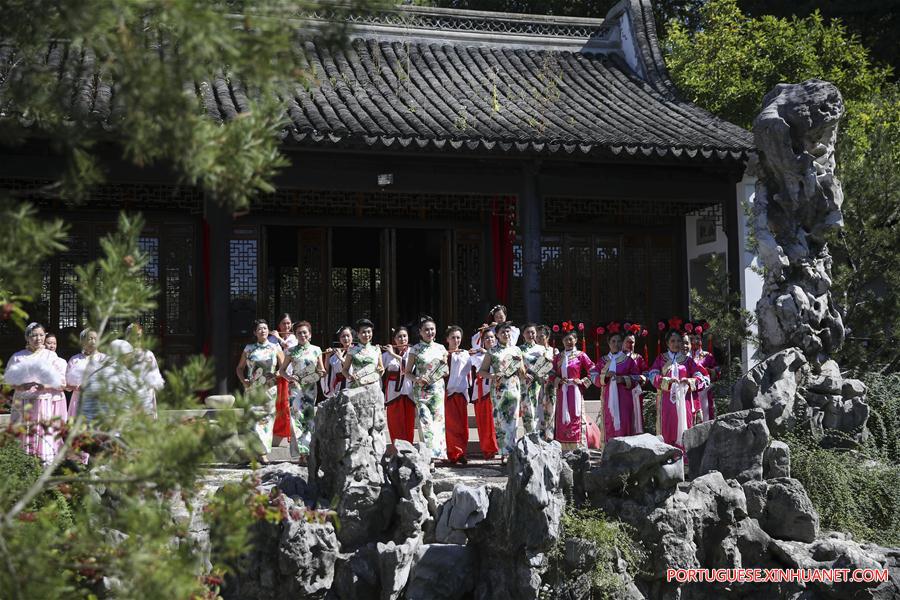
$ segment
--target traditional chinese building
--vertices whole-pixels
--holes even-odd
[[[291,120],[282,145],[292,164],[277,178],[278,193],[259,199],[247,215],[226,215],[194,188],[179,186],[165,173],[123,165],[109,147],[109,180],[86,205],[73,210],[54,200],[39,201],[48,216],[62,216],[72,225],[69,251],[46,266],[42,294],[34,313],[53,331],[69,334],[82,327],[82,309],[74,292],[74,267],[97,256],[99,235],[113,227],[118,209],[141,210],[148,223],[141,245],[153,257],[145,276],[162,290],[158,309],[143,322],[161,341],[160,355],[171,360],[206,350],[216,357],[223,387],[255,317],[274,319],[282,312],[313,322],[315,343],[328,345],[337,326],[365,316],[376,322],[378,341],[386,341],[388,328],[427,312],[442,325],[457,323],[471,329],[482,322],[489,307],[498,301],[508,303],[512,320],[558,321],[568,317],[592,325],[614,319],[648,322],[675,314],[687,315],[689,288],[703,279],[702,256],[724,253],[734,285],[742,284],[741,182],[752,143],[750,133],[687,102],[673,86],[664,66],[648,0],[623,0],[603,19],[566,18],[409,7],[354,18],[349,45],[337,51],[311,41],[302,48],[316,85],[298,88],[284,106]],[[58,157],[38,142],[0,152],[0,186],[27,191],[37,189],[58,167]],[[86,76],[93,67],[58,43],[48,55],[62,73],[76,73],[73,105],[111,123],[115,88]],[[223,78],[199,84],[210,118],[224,122],[247,108],[242,89]],[[4,357],[21,346],[20,334],[7,328],[1,340]],[[61,339],[66,356],[72,348],[69,339]],[[324,13],[310,16],[309,22],[331,17]]]

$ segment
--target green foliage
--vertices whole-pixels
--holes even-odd
[[[760,108],[762,96],[780,82],[799,82],[814,77],[831,81],[838,86],[848,103],[866,99],[883,85],[890,71],[872,64],[864,47],[838,22],[826,24],[818,12],[804,18],[779,18],[767,15],[752,19],[742,13],[735,0],[710,0],[701,10],[701,26],[694,32],[677,23],[673,24],[664,45],[667,52],[666,63],[677,86],[693,102],[732,122],[749,127]]]
[[[109,385],[97,394],[104,411],[97,420],[88,424],[81,416],[68,425],[61,454],[49,466],[22,454],[15,440],[0,448],[0,470],[6,477],[0,484],[0,562],[0,598],[88,597],[92,594],[132,597],[202,597],[216,585],[204,576],[204,559],[188,535],[189,517],[203,491],[203,470],[213,459],[213,450],[237,432],[250,430],[254,422],[250,405],[259,402],[259,398],[239,396],[235,405],[244,411],[225,411],[215,424],[204,419],[156,420],[141,408],[140,362],[133,355],[120,358],[112,368],[119,377],[129,371],[134,385]],[[102,351],[112,337],[107,329],[112,321],[127,321],[153,306],[154,290],[148,289],[139,273],[147,258],[138,248],[142,219],[121,215],[118,230],[101,240],[102,257],[78,270],[78,288],[92,324],[99,330]],[[166,386],[157,399],[161,407],[195,407],[199,391],[208,388],[212,380],[211,366],[199,356],[166,373]],[[222,514],[222,521],[235,520],[228,546],[240,546],[247,510]],[[81,450],[91,453],[87,468],[79,459]],[[216,563],[213,573],[224,573],[229,565]],[[231,555],[226,551],[220,555],[223,562]]]
[[[625,523],[615,520],[611,520],[600,510],[587,508],[579,509],[567,504],[561,523],[562,532],[556,546],[549,557],[551,562],[558,564],[564,558],[566,540],[577,539],[585,541],[592,545],[596,555],[590,574],[593,597],[609,597],[624,589],[624,582],[621,574],[617,569],[619,557],[626,562],[628,574],[634,578],[647,555],[640,543],[634,539],[634,530]]]
[[[840,236],[832,236],[830,246],[835,256],[833,272],[835,294],[845,311],[844,321],[850,332],[838,359],[843,366],[896,371],[900,368],[900,345],[896,342],[900,331],[900,278],[895,276],[900,245],[900,88],[895,84],[889,86],[866,102],[856,103],[846,122],[838,149],[838,171],[845,193],[843,208],[845,228]]]
[[[824,449],[812,435],[799,428],[784,438],[791,449],[791,475],[803,484],[820,516],[821,525],[824,529],[849,532],[856,538],[890,546],[900,544],[900,466],[879,461],[879,455],[864,448],[858,450]]]
[[[867,426],[871,435],[868,441],[868,446],[871,452],[879,457],[882,461],[900,466],[900,373],[893,373],[885,375],[875,372],[862,372],[861,377],[868,389],[866,399],[871,411]]]
[[[740,346],[751,337],[749,329],[756,317],[750,312],[742,308],[740,291],[730,291],[727,268],[720,254],[712,254],[706,266],[709,272],[707,289],[702,291],[692,288],[690,292],[691,317],[696,320],[704,320],[710,323],[710,331],[714,333],[718,346],[728,349],[730,360],[739,359]]]
[[[157,164],[170,166],[186,182],[198,185],[211,196],[233,207],[245,207],[255,194],[272,191],[271,178],[287,163],[279,151],[280,131],[284,123],[284,104],[279,98],[290,97],[295,86],[304,82],[306,65],[298,49],[299,32],[294,17],[316,3],[300,2],[286,4],[280,0],[246,0],[226,3],[185,0],[155,0],[66,3],[25,0],[4,2],[4,17],[0,24],[0,40],[16,50],[4,75],[4,118],[0,119],[0,138],[9,144],[41,132],[68,161],[57,194],[70,198],[85,198],[90,186],[104,179],[103,165],[97,159],[97,147],[109,137],[92,112],[72,106],[75,91],[71,86],[81,74],[61,78],[47,58],[51,40],[66,40],[63,57],[86,56],[85,62],[98,66],[100,79],[115,84],[115,103],[109,120],[126,159],[139,166]],[[216,78],[231,84],[247,99],[238,116],[219,124],[209,117],[206,105],[214,100]],[[344,27],[324,27],[322,37],[335,37]],[[364,0],[350,2],[350,8],[363,8]]]

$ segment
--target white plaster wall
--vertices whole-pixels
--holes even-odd
[[[742,181],[736,185],[736,195],[739,201],[738,219],[741,237],[739,246],[742,250],[741,263],[741,291],[743,308],[755,314],[756,306],[762,295],[764,281],[759,271],[760,267],[758,259],[755,253],[748,250],[747,237],[752,225],[749,221],[747,213],[752,207],[756,178],[745,175]],[[747,342],[742,350],[742,363],[745,371],[762,358],[756,356],[757,348],[754,344]],[[750,329],[755,336],[757,330],[754,324]]]
[[[718,253],[722,253],[727,261],[727,237],[720,223],[716,225],[716,237],[715,241],[698,245],[696,233],[697,223],[702,217],[690,215],[686,217],[686,256],[688,263],[687,269],[690,288],[696,287],[695,282],[691,281],[690,268],[690,262],[695,259],[703,255]]]

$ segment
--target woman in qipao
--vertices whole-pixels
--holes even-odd
[[[538,429],[543,439],[551,442],[554,438],[556,397],[555,388],[550,382],[549,376],[541,385],[539,391],[539,400],[537,413]],[[537,326],[536,342],[542,349],[544,357],[552,363],[559,351],[550,344],[551,329],[546,325]]]
[[[643,421],[643,392],[647,385],[647,373],[649,369],[649,365],[645,356],[635,351],[636,342],[636,338],[639,332],[645,337],[648,331],[641,329],[639,325],[636,331],[626,333],[623,342],[623,352],[634,361],[638,374],[637,384],[632,388],[631,392],[636,406],[639,410],[637,417],[637,425],[634,434],[644,433]]]
[[[346,353],[342,367],[343,376],[349,383],[349,388],[355,388],[380,382],[384,370],[380,347],[371,343],[373,336],[373,323],[367,319],[360,319],[357,323],[357,335],[360,343],[350,347]]]
[[[554,369],[551,376],[551,381],[556,388],[555,431],[555,439],[559,441],[564,451],[587,447],[586,421],[583,411],[584,393],[591,384],[590,373],[594,366],[587,353],[577,350],[578,334],[573,330],[567,332],[563,338],[564,349],[554,359]]]
[[[703,377],[697,366],[683,351],[686,338],[679,331],[671,330],[666,337],[668,351],[657,356],[649,372],[649,378],[657,391],[657,431],[665,443],[684,449],[682,442],[683,433],[693,425],[693,409],[692,392],[702,385]]]
[[[446,348],[435,341],[436,327],[434,320],[429,317],[423,317],[419,323],[419,333],[421,341],[411,349],[405,375],[413,379],[413,400],[417,406],[418,423],[420,438],[431,452],[432,459],[446,459],[446,441],[444,408],[445,386],[443,377],[433,378],[428,375],[434,373],[447,363],[448,355]]]
[[[347,382],[343,374],[343,363],[346,355],[353,343],[353,329],[349,326],[341,326],[338,330],[336,334],[338,341],[337,347],[328,348],[325,352],[324,356],[324,360],[326,368],[326,375],[322,380],[322,387],[325,397],[332,397],[347,387]]]
[[[533,378],[523,388],[520,408],[525,434],[535,431],[535,421],[539,411],[543,382]],[[533,368],[540,357],[544,356],[547,348],[537,343],[537,328],[536,324],[528,323],[522,330],[522,335],[524,342],[520,347],[525,363],[526,372]]]
[[[273,445],[278,446],[283,438],[289,438],[293,435],[290,407],[290,383],[289,379],[290,371],[290,361],[286,360],[288,367],[285,375],[281,375],[281,369],[277,378],[277,394],[275,423],[273,429]],[[292,319],[288,313],[283,313],[279,318],[275,329],[270,331],[268,338],[270,342],[279,346],[286,357],[290,349],[296,346],[298,342],[296,336],[292,332],[293,328]]]
[[[308,454],[313,431],[318,385],[318,381],[325,372],[321,349],[311,343],[311,325],[306,321],[300,321],[294,325],[294,335],[298,343],[288,349],[286,356],[279,370],[279,376],[289,381],[290,419],[290,450],[292,457],[298,458],[301,464],[305,464]],[[291,373],[287,374],[290,366]]]
[[[414,442],[416,418],[416,408],[411,398],[412,390],[412,380],[405,374],[409,356],[409,334],[406,327],[400,326],[393,333],[392,344],[383,346],[382,362],[385,368],[385,375],[384,392],[387,422],[391,440],[402,439],[410,443]]]
[[[616,332],[608,336],[609,353],[601,358],[596,366],[597,375],[594,380],[597,386],[601,388],[602,408],[600,419],[604,442],[616,437],[635,435],[640,428],[641,411],[639,402],[632,394],[632,389],[638,385],[640,375],[637,367],[632,358],[622,351],[623,334]]]
[[[72,390],[72,395],[68,411],[69,421],[73,421],[77,414],[82,387],[91,374],[103,365],[108,357],[97,350],[99,340],[97,332],[89,328],[83,330],[79,336],[82,351],[69,359],[66,372],[66,383],[68,388]]]
[[[515,448],[518,420],[518,415],[521,399],[521,380],[531,381],[526,376],[522,351],[516,346],[512,344],[510,335],[511,325],[505,322],[496,326],[497,345],[489,350],[479,370],[483,377],[490,373],[492,399],[497,440],[501,457],[501,461],[504,465],[509,455]]]
[[[493,404],[491,398],[491,389],[489,376],[481,373],[480,369],[483,364],[489,350],[496,345],[496,335],[492,330],[488,330],[483,333],[479,347],[471,349],[469,360],[472,370],[470,397],[473,403],[479,440],[479,444],[484,460],[492,460],[499,450],[493,414]]]
[[[708,384],[698,391],[698,395],[703,422],[716,418],[714,397],[710,386],[712,382],[718,379],[719,369],[713,353],[703,349],[703,342],[702,335],[705,329],[700,325],[695,325],[690,336],[690,357],[699,367],[703,367],[708,375]]]
[[[268,340],[269,330],[267,322],[263,319],[255,320],[253,332],[256,338],[255,342],[244,347],[237,369],[237,375],[246,391],[261,391],[260,396],[256,396],[256,401],[261,403],[252,407],[253,414],[258,418],[254,429],[258,444],[257,450],[262,464],[268,464],[267,454],[271,452],[273,437],[277,392],[276,377],[284,358],[281,348]]]
[[[57,428],[67,420],[66,398],[63,391],[65,387],[65,370],[56,354],[44,347],[45,329],[39,323],[30,323],[25,330],[26,349],[17,352],[9,359],[4,376],[4,383],[15,388],[11,408],[11,425],[21,424],[25,429],[21,440],[24,451],[39,458],[45,463],[52,462],[62,444]]]
[[[480,347],[483,332],[490,330],[497,334],[496,327],[503,323],[507,323],[507,310],[504,305],[498,304],[491,309],[489,313],[488,322],[483,324],[475,334],[471,337],[472,348],[475,349]],[[516,346],[521,331],[512,323],[508,323],[510,334],[510,345]]]

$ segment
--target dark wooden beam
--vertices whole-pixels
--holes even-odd
[[[543,202],[539,186],[539,165],[534,163],[524,163],[522,169],[522,188],[520,194],[520,216],[523,251],[523,300],[526,322],[541,323],[541,298],[540,275],[541,253],[541,237]]]
[[[230,322],[229,256],[228,245],[232,218],[230,214],[214,201],[206,197],[204,204],[205,216],[209,229],[209,294],[211,347],[215,371],[214,391],[219,394],[228,394],[229,373],[235,366],[231,364],[229,348],[231,327]]]

